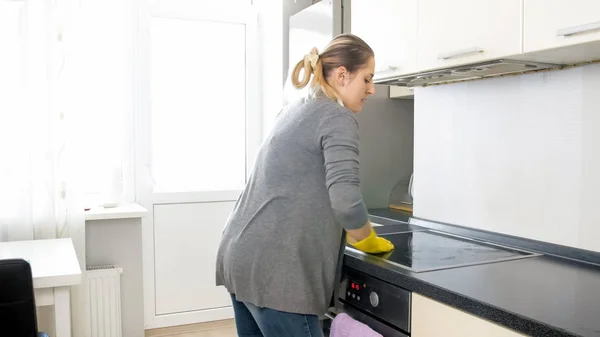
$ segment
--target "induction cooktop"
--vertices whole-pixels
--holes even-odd
[[[538,254],[487,242],[430,230],[416,230],[414,231],[380,234],[394,244],[395,248],[392,252],[370,256],[413,272],[422,272],[506,261],[538,256]],[[363,255],[367,255],[352,248],[355,252]]]

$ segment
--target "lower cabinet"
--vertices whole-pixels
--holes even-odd
[[[438,302],[413,292],[412,297],[412,310],[411,337],[437,337],[441,336],[450,337],[511,337],[526,336],[506,328]]]

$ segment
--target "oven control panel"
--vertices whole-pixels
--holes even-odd
[[[350,280],[349,278],[348,283],[348,285],[346,294],[348,299],[351,298],[356,301],[359,302],[362,300],[367,300],[368,296],[366,286],[367,285],[355,280]]]
[[[379,295],[376,290],[372,286],[367,288],[367,284],[353,279],[348,279],[346,293],[346,299],[358,302],[365,302],[369,304],[374,308],[379,306]]]
[[[404,289],[359,272],[345,267],[342,274],[341,285],[339,292],[339,297],[345,303],[370,314],[387,323],[397,327],[407,332],[410,332],[410,317],[411,293]]]

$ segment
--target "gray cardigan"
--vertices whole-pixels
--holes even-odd
[[[359,148],[358,123],[350,110],[326,98],[316,98],[297,102],[281,111],[270,135],[261,147],[252,174],[227,223],[217,255],[216,275],[217,285],[223,285],[241,301],[285,312],[320,315],[326,312],[333,294],[334,278],[344,229],[358,229],[367,223],[368,214],[361,195],[359,179]]]

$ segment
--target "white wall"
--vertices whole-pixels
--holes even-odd
[[[285,0],[281,1],[261,0],[255,0],[254,4],[257,6],[260,18],[259,31],[261,38],[259,49],[261,54],[261,67],[262,99],[261,101],[263,121],[262,119],[263,138],[266,138],[271,129],[276,115],[281,110],[283,99],[283,86],[287,78],[289,58],[289,17],[306,8],[312,4],[313,0]]]
[[[317,1],[309,0],[284,0],[283,3],[282,32],[283,62],[282,66],[283,70],[282,85],[287,78],[289,66],[289,18],[293,15],[310,6]],[[308,54],[309,50],[306,51]]]
[[[87,266],[110,265],[117,265],[123,269],[121,280],[122,330],[125,337],[144,337],[144,306],[143,287],[142,226],[140,218],[135,219],[100,220],[86,221],[86,258]]]
[[[260,76],[261,86],[262,130],[270,130],[273,124],[274,118],[281,107],[283,95],[282,81],[283,73],[283,60],[282,56],[283,44],[282,29],[283,3],[278,1],[264,0],[255,0],[254,3],[257,7],[259,14],[259,24],[260,44],[259,48],[261,64]],[[263,138],[267,136],[267,132],[263,132]]]
[[[594,209],[600,204],[600,103],[600,65],[590,65],[562,71],[515,76],[457,84],[419,88],[416,92],[415,115],[415,148],[414,215],[419,217],[592,250],[600,251],[600,212]]]

